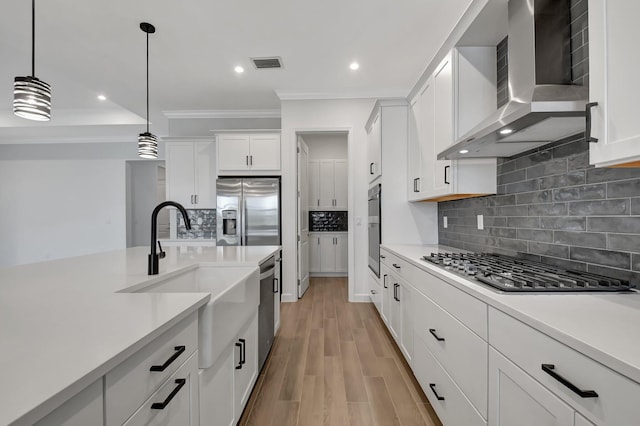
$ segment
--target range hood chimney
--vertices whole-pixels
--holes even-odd
[[[583,132],[585,128],[585,107],[588,101],[588,87],[571,84],[570,27],[570,0],[510,0],[508,4],[508,71],[509,101],[490,116],[464,135],[452,146],[438,155],[438,159],[448,159],[509,157],[536,147]]]

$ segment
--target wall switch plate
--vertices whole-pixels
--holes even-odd
[[[443,226],[444,228],[448,228],[448,218],[449,217],[445,216],[443,218]]]
[[[484,228],[484,226],[483,215],[477,215],[477,229],[479,230],[483,230]]]

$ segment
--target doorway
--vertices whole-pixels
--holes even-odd
[[[298,260],[297,264],[298,278],[298,297],[301,298],[312,281],[311,277],[347,277],[349,268],[348,247],[348,131],[325,132],[301,132],[297,134],[298,150]]]
[[[127,247],[132,247],[148,245],[150,240],[151,214],[156,205],[166,200],[166,170],[164,161],[133,161],[126,161],[126,237]],[[169,209],[164,209],[159,212],[157,226],[158,238],[169,238]]]

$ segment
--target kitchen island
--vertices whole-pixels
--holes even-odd
[[[160,274],[147,276],[148,247],[140,247],[0,269],[0,340],[2,344],[0,394],[0,424],[32,424],[104,375],[136,352],[206,304],[211,297],[209,293],[131,293],[153,284],[204,266],[257,266],[278,250],[277,246],[254,247],[166,247],[166,258],[160,261]]]

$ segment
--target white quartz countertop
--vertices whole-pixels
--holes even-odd
[[[473,279],[468,279],[422,260],[421,257],[432,252],[460,252],[464,250],[435,245],[383,245],[382,247],[427,272],[436,275],[454,286],[563,343],[637,382],[640,383],[640,340],[638,332],[640,321],[640,293],[636,291],[631,293],[556,293],[512,294],[493,289]]]
[[[256,266],[279,250],[277,246],[229,247],[165,247],[167,257],[160,261],[160,273],[155,276],[147,276],[147,246],[0,269],[0,378],[0,424],[30,424],[96,380],[145,345],[206,303],[210,297],[210,293],[127,293],[200,266]]]

